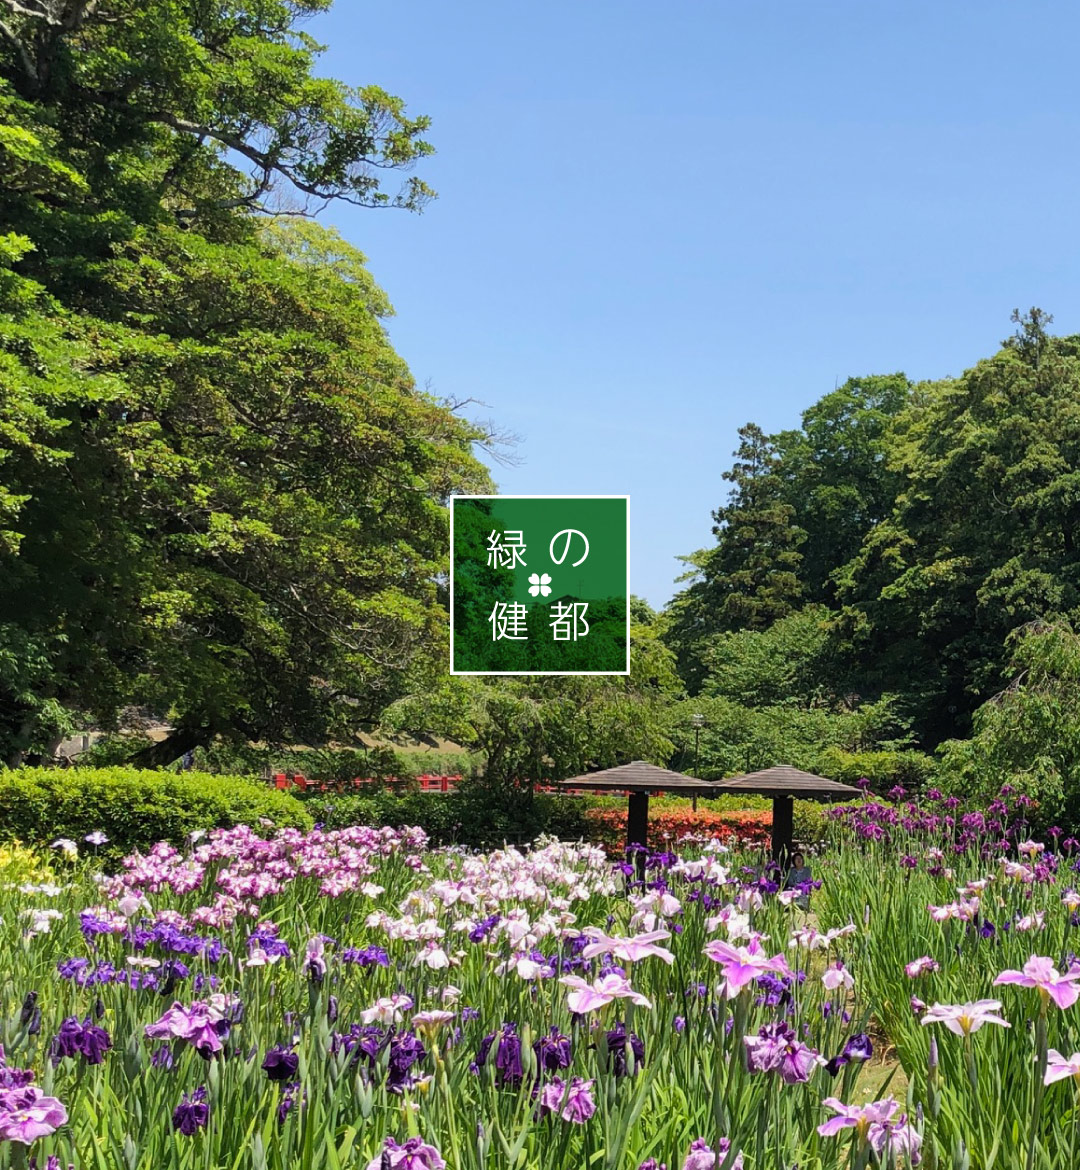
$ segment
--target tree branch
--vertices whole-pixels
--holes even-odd
[[[32,81],[36,84],[39,80],[38,70],[25,45],[12,28],[4,22],[0,20],[0,35],[12,45],[19,57],[23,70]],[[6,4],[8,0],[1,0]]]

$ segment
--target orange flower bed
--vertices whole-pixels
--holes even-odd
[[[661,811],[651,812],[649,819],[649,842],[654,849],[666,844],[674,845],[685,838],[698,836],[718,839],[726,843],[757,847],[769,844],[772,822],[771,810],[737,810],[721,812],[701,808],[697,812],[687,809],[675,812]],[[627,809],[589,809],[585,815],[594,830],[594,837],[609,853],[620,854],[626,841]]]

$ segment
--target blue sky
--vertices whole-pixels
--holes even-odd
[[[1080,148],[1079,9],[1072,3],[827,1],[822,4],[552,0],[544,4],[340,0],[308,30],[329,47],[319,70],[353,84],[379,84],[434,120],[428,136],[439,152],[416,169],[440,194],[423,215],[333,207],[324,216],[361,250],[397,309],[390,335],[419,382],[442,396],[483,400],[473,414],[521,436],[516,468],[492,467],[501,493],[630,495],[631,589],[659,607],[675,592],[680,556],[712,542],[710,513],[727,495],[721,476],[746,420],[772,431],[797,424],[801,411],[850,375],[904,371],[914,379],[958,375],[1010,334],[1009,313],[1035,305],[1055,314],[1054,332],[1080,332]]]

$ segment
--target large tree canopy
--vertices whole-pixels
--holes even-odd
[[[141,218],[162,202],[183,216],[259,205],[281,179],[300,196],[323,202],[337,198],[364,205],[418,208],[433,192],[420,180],[412,177],[393,195],[382,190],[380,173],[405,167],[432,149],[421,137],[429,120],[408,117],[402,102],[375,86],[356,88],[314,75],[312,67],[321,47],[301,27],[305,19],[328,9],[333,0],[206,0],[0,0],[0,69],[15,93],[41,110],[45,121],[57,130],[62,151],[90,181],[90,199],[99,206],[120,205]]]
[[[417,207],[427,189],[413,184],[401,197],[382,194],[376,172],[406,165],[428,150],[398,101],[376,90],[355,91],[311,74],[316,46],[296,25],[326,3],[92,3],[0,0],[0,498],[0,757],[15,762],[47,745],[74,713],[108,724],[125,705],[141,705],[172,718],[177,732],[149,758],[164,761],[211,737],[304,741],[376,721],[384,706],[441,665],[447,633],[440,586],[447,551],[446,497],[453,491],[486,490],[491,481],[471,452],[482,433],[415,384],[385,334],[390,307],[355,248],[309,219],[257,216],[273,188],[316,198]]]

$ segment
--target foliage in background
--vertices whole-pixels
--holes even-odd
[[[412,694],[387,708],[382,723],[387,732],[423,732],[454,740],[484,761],[477,774],[497,802],[515,794],[518,783],[557,780],[638,759],[664,764],[673,747],[667,733],[667,709],[671,700],[682,692],[671,654],[660,641],[653,625],[631,622],[631,675],[500,678],[444,677],[436,687]]]
[[[1012,678],[1008,686],[976,711],[972,738],[944,743],[939,775],[942,789],[970,798],[993,799],[1006,784],[1037,802],[1033,818],[1043,829],[1057,823],[1073,833],[1080,824],[1080,635],[1067,623],[1024,626],[1010,638],[1013,653],[1009,668]]]
[[[896,716],[895,743],[847,745],[849,751],[911,747],[930,753],[944,740],[968,735],[973,712],[1000,690],[1008,674],[1010,632],[1032,621],[1077,621],[1080,610],[1080,337],[1053,337],[1046,312],[1013,313],[1016,330],[997,353],[954,379],[912,385],[901,375],[851,380],[804,413],[800,429],[769,436],[748,425],[729,478],[735,489],[717,515],[717,543],[692,555],[692,583],[672,601],[662,617],[662,636],[673,649],[691,695],[727,694],[754,712],[785,704],[844,713],[888,701]]]
[[[0,834],[4,839],[47,846],[60,837],[72,840],[82,849],[85,836],[102,831],[110,839],[97,853],[109,860],[136,849],[144,850],[160,839],[181,847],[195,830],[265,822],[277,826],[311,827],[313,817],[294,797],[243,778],[118,767],[109,769],[59,769],[27,768],[0,771]]]
[[[972,711],[1000,689],[1007,675],[1009,632],[1031,621],[1074,617],[1080,614],[1080,337],[1053,337],[1046,331],[1051,319],[1039,310],[1013,315],[1018,327],[999,352],[955,379],[920,387],[906,410],[896,419],[888,461],[902,482],[892,513],[869,533],[858,555],[837,573],[838,599],[843,607],[839,629],[867,689],[902,691],[924,747],[968,732]]]
[[[727,502],[714,513],[716,544],[686,557],[688,586],[667,606],[665,638],[677,652],[680,671],[693,694],[709,672],[701,651],[716,632],[766,628],[794,611],[799,604],[833,603],[832,573],[857,553],[863,538],[890,511],[898,482],[885,465],[890,421],[908,401],[911,385],[902,374],[849,379],[803,413],[801,428],[769,436],[753,423],[741,429],[735,464],[722,477],[733,485]]]

